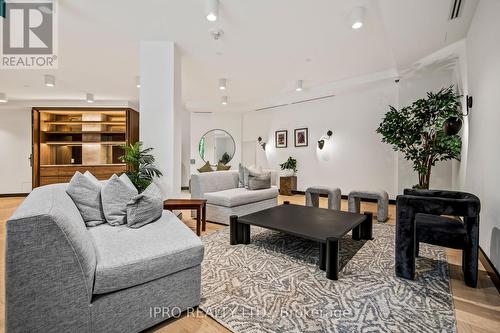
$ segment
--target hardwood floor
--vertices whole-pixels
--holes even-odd
[[[474,289],[465,286],[461,270],[461,252],[457,250],[447,249],[451,279],[451,283],[458,329],[458,333],[466,333],[475,332],[480,333],[500,331],[500,295],[482,265],[480,265],[478,288]],[[230,332],[212,319],[200,311],[196,314],[184,315],[177,319],[169,320],[149,330],[151,332],[176,333]],[[0,198],[0,326],[0,330],[4,330],[5,288],[4,274],[5,242],[5,223],[17,206],[22,202],[24,198]],[[280,203],[287,200],[294,204],[304,204],[304,196],[300,195],[279,197]],[[195,221],[189,217],[189,211],[184,211],[182,220],[195,232]],[[208,234],[216,231],[226,226],[207,222],[207,231],[202,234]],[[370,203],[362,203],[362,211],[376,211],[376,204]],[[389,212],[390,217],[387,223],[394,224],[395,207],[391,206]],[[326,207],[327,203],[325,198],[321,198],[320,207]],[[347,201],[342,201],[342,209],[347,211]]]

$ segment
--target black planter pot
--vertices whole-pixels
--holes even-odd
[[[463,123],[461,118],[454,117],[450,117],[444,122],[443,126],[443,130],[445,134],[450,136],[458,134],[462,127]]]

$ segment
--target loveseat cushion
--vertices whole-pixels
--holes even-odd
[[[97,257],[97,263],[93,294],[101,294],[123,289],[151,281],[200,264],[203,258],[203,245],[200,239],[181,221],[172,213],[168,211],[163,211],[161,219],[137,229],[133,229],[126,226],[111,226],[107,224],[87,229],[93,241]]]
[[[204,193],[208,204],[216,205],[226,207],[234,207],[238,206],[262,201],[275,198],[278,196],[278,188],[274,186],[268,189],[256,190],[250,190],[243,188],[235,188],[217,192]]]

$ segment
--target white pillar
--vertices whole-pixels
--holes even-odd
[[[153,147],[157,165],[164,175],[158,182],[166,198],[179,198],[181,189],[181,162],[182,128],[181,79],[181,61],[175,43],[167,41],[142,41],[140,48],[140,76],[141,80],[140,101],[140,140],[144,142],[144,147]]]

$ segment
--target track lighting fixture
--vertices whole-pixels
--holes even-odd
[[[321,151],[323,149],[325,142],[325,140],[329,140],[333,134],[334,133],[330,130],[328,130],[326,134],[326,136],[322,136],[318,142],[318,147]]]
[[[222,105],[227,105],[228,103],[228,97],[226,96],[222,96],[221,101],[222,101]]]
[[[93,103],[95,102],[94,95],[90,93],[87,93],[86,95],[86,99],[87,103]]]
[[[363,7],[355,7],[351,12],[350,17],[350,21],[352,29],[359,29],[363,26],[364,22],[365,12],[365,8]]]
[[[50,87],[54,87],[55,85],[55,76],[53,75],[44,75],[44,80],[45,86]]]
[[[219,89],[222,90],[226,90],[227,86],[227,79],[222,78],[220,79],[219,80]]]
[[[303,80],[298,80],[296,84],[296,91],[300,92],[301,91],[303,90]]]
[[[219,5],[219,1],[217,0],[205,0],[206,2],[206,19],[211,22],[212,22],[216,21],[218,17]]]

